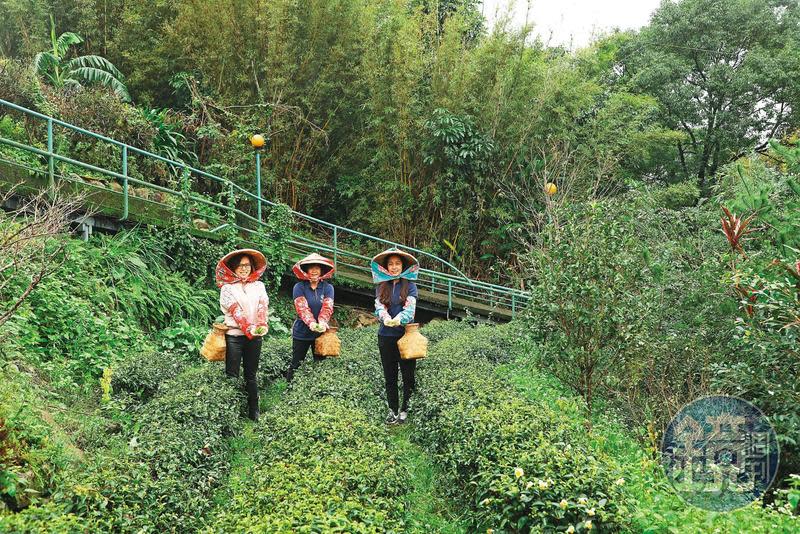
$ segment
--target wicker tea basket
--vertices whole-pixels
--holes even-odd
[[[227,326],[221,323],[214,323],[211,330],[205,339],[202,347],[199,353],[208,361],[221,361],[225,360],[226,348],[225,334],[228,329]]]
[[[339,327],[331,326],[320,336],[316,338],[314,350],[315,355],[325,357],[337,357],[340,355],[341,343],[337,333]]]
[[[405,326],[405,333],[398,341],[398,346],[400,353],[402,359],[406,360],[423,358],[427,356],[428,339],[419,332],[419,323],[410,323]]]

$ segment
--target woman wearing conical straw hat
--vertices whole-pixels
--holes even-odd
[[[266,259],[261,252],[251,249],[241,249],[229,253],[220,260],[215,271],[217,285],[220,289],[220,307],[225,317],[225,323],[228,328],[225,336],[226,346],[225,373],[229,376],[238,378],[240,367],[244,367],[245,382],[248,399],[248,417],[257,422],[259,415],[257,377],[262,338],[268,331],[268,311],[269,301],[264,284],[259,279],[267,269]]]
[[[414,321],[418,291],[414,282],[417,278],[420,264],[415,257],[408,253],[395,248],[391,248],[373,257],[371,264],[373,281],[376,285],[375,314],[379,320],[378,344],[384,376],[389,413],[385,421],[388,424],[401,424],[406,421],[408,414],[408,404],[415,386],[416,360],[402,360],[397,342],[404,334],[404,326]],[[402,405],[398,400],[398,368],[402,376],[403,388]]]
[[[323,360],[324,358],[313,353],[315,340],[327,330],[334,310],[334,286],[327,281],[333,276],[335,271],[334,263],[329,259],[313,252],[293,265],[293,272],[299,280],[293,287],[293,299],[298,317],[294,322],[292,329],[292,360],[286,372],[286,378],[290,383],[295,373],[305,358],[310,347],[315,361]]]

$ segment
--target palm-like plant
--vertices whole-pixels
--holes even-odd
[[[56,38],[54,21],[51,14],[51,36],[52,50],[38,53],[34,60],[34,67],[38,75],[42,76],[55,87],[78,86],[85,84],[96,83],[110,88],[124,101],[131,101],[130,96],[124,82],[124,76],[111,62],[101,56],[93,55],[80,56],[72,59],[67,59],[70,47],[82,43],[83,39],[77,34],[68,31]]]

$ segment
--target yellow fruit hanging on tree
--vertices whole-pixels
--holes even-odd
[[[545,184],[544,191],[547,196],[553,196],[557,191],[557,187],[554,183],[550,182],[549,182]]]

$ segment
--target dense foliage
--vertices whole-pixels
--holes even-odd
[[[267,134],[268,152],[263,161],[267,195],[299,210],[381,236],[417,245],[454,260],[462,270],[509,280],[516,262],[508,237],[530,204],[520,205],[506,185],[557,183],[572,169],[581,169],[582,184],[560,189],[574,198],[584,198],[594,190],[613,196],[642,181],[695,183],[706,198],[725,164],[755,149],[763,151],[769,138],[779,138],[797,126],[798,93],[792,80],[800,73],[798,10],[795,0],[755,1],[690,0],[662,5],[642,32],[612,34],[575,53],[545,46],[526,29],[502,22],[489,29],[472,0],[406,2],[349,0],[298,2],[234,3],[211,0],[167,2],[5,1],[0,2],[0,16],[7,21],[1,32],[0,97],[49,112],[115,138],[183,161],[196,162],[252,190],[252,156],[246,141],[251,132]],[[49,14],[54,16],[56,33],[73,32],[82,38],[74,54],[106,58],[122,72],[137,109],[119,102],[114,111],[88,102],[108,102],[102,89],[62,91],[25,73],[35,54],[52,49]],[[168,171],[134,163],[133,173],[144,172],[152,179]],[[213,184],[198,184],[216,194]],[[485,260],[497,260],[490,271]]]
[[[173,208],[171,221],[82,242],[60,235],[66,226],[10,244],[34,217],[0,216],[0,312],[13,311],[0,325],[0,531],[162,531],[525,532],[533,531],[796,532],[800,502],[800,116],[800,8],[795,0],[687,0],[664,2],[641,31],[611,33],[576,51],[544,45],[531,31],[502,21],[489,29],[474,0],[326,0],[241,3],[216,0],[160,0],[155,2],[0,0],[0,97],[182,163],[175,166],[129,153],[128,176],[178,191],[178,195],[132,186],[131,197]],[[431,341],[429,358],[420,362],[410,424],[398,432],[385,428],[382,377],[373,328],[341,330],[342,357],[303,365],[289,388],[280,378],[290,358],[292,302],[276,295],[290,258],[290,231],[312,232],[315,225],[293,219],[289,207],[365,232],[429,250],[474,276],[530,290],[533,304],[511,325],[477,327],[453,321],[433,322],[422,329]],[[776,486],[759,502],[730,514],[711,514],[682,504],[655,460],[664,426],[685,402],[713,392],[733,394],[753,402],[772,420],[781,445],[781,467]],[[243,245],[266,253],[272,314],[261,358],[262,422],[254,426],[239,420],[240,386],[196,353],[219,308],[212,273],[219,256]],[[195,165],[253,191],[253,155],[247,138],[257,131],[268,137],[261,161],[265,196],[280,202],[264,207],[262,228],[244,235],[233,228],[257,212],[251,198],[204,176],[181,173],[181,164]],[[120,148],[56,126],[53,139],[59,152],[103,168],[119,168]],[[0,107],[0,137],[46,149],[46,124]],[[56,171],[73,181],[120,191],[119,182],[61,162]],[[0,143],[0,161],[42,171],[47,159]],[[44,277],[13,261],[21,252],[50,263]],[[339,242],[367,254],[362,241],[340,233]],[[209,201],[239,208],[240,215],[227,214]]]

